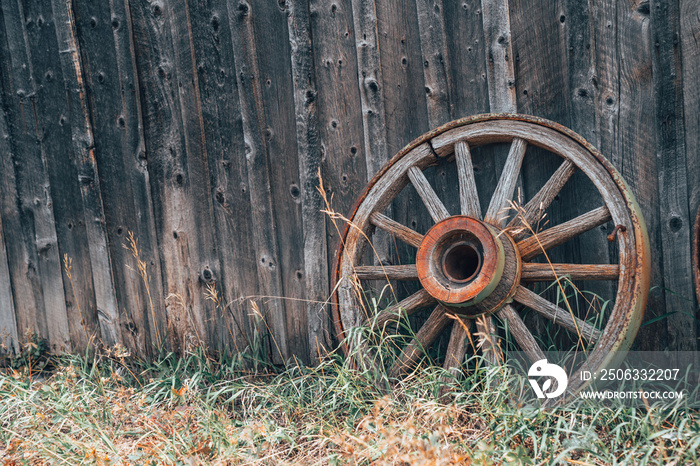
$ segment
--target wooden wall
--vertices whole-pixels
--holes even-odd
[[[92,335],[110,346],[120,342],[138,356],[149,357],[156,342],[178,351],[199,340],[215,349],[241,350],[250,343],[260,314],[270,353],[277,362],[293,357],[311,362],[320,348],[333,346],[329,313],[323,303],[330,293],[329,272],[339,236],[318,193],[319,172],[334,210],[346,214],[370,177],[400,148],[425,131],[459,117],[491,111],[516,111],[552,119],[584,135],[614,163],[636,195],[650,231],[653,271],[649,305],[637,344],[642,349],[697,350],[698,332],[690,253],[692,218],[700,202],[700,47],[700,5],[692,0],[278,0],[46,0],[42,2],[2,1],[0,5],[0,328],[11,351],[29,330],[48,340],[53,350],[82,351]],[[409,203],[393,207],[404,221],[422,223]],[[495,183],[494,167],[482,167],[479,183]],[[524,174],[535,185],[539,175],[535,166]],[[207,286],[217,291],[221,306],[207,296]]]

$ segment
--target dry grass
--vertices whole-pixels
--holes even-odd
[[[170,355],[153,364],[134,361],[122,347],[95,355],[90,361],[75,356],[52,359],[51,372],[31,373],[27,367],[5,370],[0,377],[0,460],[5,464],[59,464],[140,465],[163,464],[335,465],[342,464],[415,465],[488,464],[696,464],[700,442],[700,426],[698,413],[678,406],[669,412],[652,405],[647,409],[592,405],[560,408],[546,412],[512,397],[515,391],[506,371],[477,366],[458,381],[439,368],[423,365],[411,375],[395,383],[388,394],[375,385],[376,374],[355,370],[331,355],[317,367],[294,366],[278,372],[269,366],[252,373],[235,359],[214,361],[199,349],[180,358]],[[449,397],[441,396],[447,386]]]

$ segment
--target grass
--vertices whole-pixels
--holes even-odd
[[[131,359],[123,348],[91,352],[91,356],[54,356],[42,371],[25,364],[18,369],[8,368],[0,375],[0,459],[5,464],[141,464],[255,464],[388,464],[431,465],[476,464],[697,464],[700,441],[700,414],[681,406],[665,411],[656,406],[638,408],[584,404],[545,411],[511,398],[519,382],[501,369],[489,368],[476,357],[466,362],[471,369],[459,380],[450,377],[439,367],[423,364],[417,371],[392,385],[390,390],[376,383],[376,370],[355,370],[333,353],[315,367],[296,365],[281,369],[268,365],[253,370],[239,357],[222,356],[216,361],[199,348],[179,358],[171,353],[151,363]]]

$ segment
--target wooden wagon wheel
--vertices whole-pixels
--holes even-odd
[[[551,121],[523,115],[486,114],[454,121],[422,136],[400,151],[371,181],[359,199],[342,236],[335,266],[334,323],[336,334],[343,340],[343,350],[363,359],[362,332],[347,332],[352,327],[379,328],[396,319],[397,311],[409,315],[429,305],[433,310],[388,370],[393,377],[409,369],[452,321],[451,313],[476,319],[483,354],[495,361],[496,349],[490,336],[495,332],[494,316],[507,326],[518,346],[532,362],[545,358],[537,339],[522,319],[517,309],[530,309],[576,335],[577,340],[588,344],[584,362],[571,370],[594,370],[619,364],[619,353],[630,348],[642,319],[650,279],[649,250],[646,229],[632,192],[609,162],[579,135]],[[617,280],[617,290],[612,311],[603,328],[597,328],[528,288],[527,283],[556,280],[565,275],[575,280]],[[555,264],[532,261],[543,253],[611,220],[615,229],[608,239],[617,242],[620,257],[617,264]],[[602,200],[600,207],[560,224],[551,226],[533,236],[523,225],[535,223],[542,210],[547,208],[577,169],[592,181]],[[559,156],[562,164],[516,216],[503,215],[512,200],[528,144]],[[509,153],[483,219],[472,163],[471,148],[496,143],[511,143]],[[373,316],[357,291],[361,280],[418,280],[423,288]],[[414,187],[435,223],[424,235],[386,216],[387,207],[409,183]],[[417,248],[415,265],[369,265],[365,252],[376,231],[385,231],[399,241]],[[444,158],[458,174],[460,212],[448,212],[423,172]],[[458,368],[466,350],[464,325],[453,325],[444,365],[448,369]],[[577,391],[585,384],[575,372],[570,379],[569,391]]]

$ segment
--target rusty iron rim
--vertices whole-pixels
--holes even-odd
[[[482,122],[493,122],[501,120],[523,122],[548,128],[575,142],[593,157],[596,163],[603,167],[616,186],[618,195],[624,204],[626,212],[629,217],[631,229],[628,233],[634,244],[634,254],[621,270],[621,277],[629,281],[624,292],[631,307],[611,325],[609,323],[604,330],[604,335],[610,342],[610,353],[594,352],[590,359],[591,367],[602,367],[613,366],[620,362],[616,352],[629,349],[641,322],[648,292],[650,276],[650,263],[648,239],[645,225],[634,196],[621,176],[603,155],[583,138],[569,129],[549,120],[527,115],[513,114],[482,114],[454,121],[429,132],[416,139],[401,150],[375,175],[355,204],[349,217],[351,222],[368,194],[380,179],[405,156],[422,144],[427,143],[433,151],[430,141],[435,137],[454,129]],[[332,313],[333,323],[336,335],[341,342],[344,331],[337,289],[334,287]],[[348,223],[341,237],[333,269],[333,278],[336,285],[340,279],[340,266],[350,225]],[[340,344],[344,353],[348,355],[348,349],[344,342]]]

